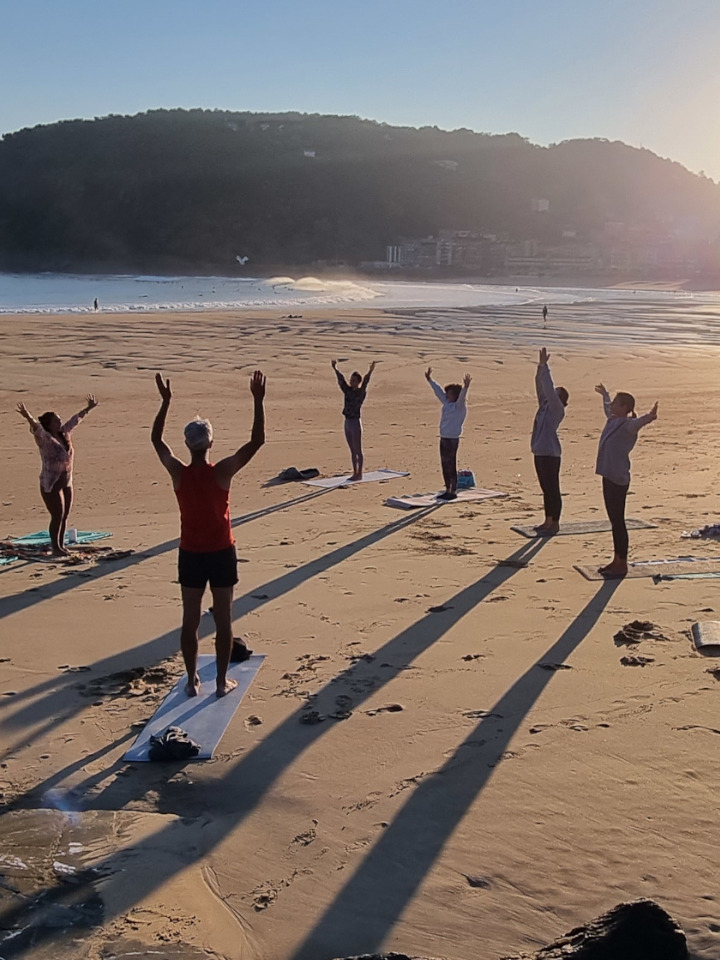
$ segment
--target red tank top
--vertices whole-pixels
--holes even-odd
[[[181,518],[180,548],[193,552],[213,552],[223,550],[234,544],[229,514],[229,490],[222,489],[217,483],[215,477],[215,465],[208,463],[198,463],[183,467],[180,484],[175,491],[179,505]]]

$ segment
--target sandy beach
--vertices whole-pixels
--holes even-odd
[[[15,404],[71,415],[91,392],[101,402],[76,432],[74,528],[113,532],[107,544],[130,555],[107,562],[88,554],[81,564],[20,561],[0,569],[0,720],[2,727],[0,849],[0,955],[39,958],[104,958],[143,955],[184,960],[325,960],[384,949],[451,960],[489,960],[533,950],[621,901],[651,896],[679,921],[697,958],[720,956],[716,881],[719,682],[688,636],[693,621],[720,618],[716,580],[590,582],[572,568],[611,560],[610,533],[526,540],[509,527],[543,519],[530,449],[537,347],[548,346],[555,381],[571,392],[563,433],[564,520],[601,520],[605,514],[594,460],[604,415],[593,384],[634,392],[641,414],[659,400],[659,420],[644,429],[635,450],[628,515],[657,525],[631,532],[631,560],[720,556],[720,543],[681,539],[681,532],[717,521],[720,327],[708,304],[659,304],[638,294],[615,303],[554,307],[545,331],[533,306],[476,310],[387,312],[361,307],[280,320],[280,311],[1,317],[0,400],[8,449],[0,467],[0,536],[18,536],[47,527],[38,489],[39,455]],[[175,496],[148,439],[159,401],[152,378],[158,369],[171,379],[174,397],[165,438],[182,455],[182,426],[198,413],[214,422],[217,455],[230,453],[250,436],[249,374],[259,366],[267,375],[267,444],[236,480],[231,501],[240,564],[234,630],[266,659],[211,762],[125,765],[120,758],[181,672],[176,552],[179,525]],[[429,364],[442,384],[473,375],[459,465],[506,498],[405,512],[384,505],[386,496],[441,489],[437,444],[439,406],[422,376]],[[363,411],[366,467],[408,470],[409,478],[324,491],[300,484],[264,485],[288,465],[342,474],[349,466],[331,357],[347,372],[379,361]],[[652,636],[630,646],[613,641],[624,624],[651,620]],[[200,652],[212,652],[213,622],[205,615]],[[299,722],[311,709],[326,718],[315,726]]]

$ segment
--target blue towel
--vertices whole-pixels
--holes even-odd
[[[39,546],[50,545],[51,541],[48,531],[41,531],[16,538],[14,537],[8,538],[13,544],[32,546]],[[111,537],[111,533],[105,532],[77,531],[77,543],[82,544],[104,539]]]

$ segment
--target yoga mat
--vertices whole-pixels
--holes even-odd
[[[501,497],[508,495],[503,492],[478,488],[463,490],[458,490],[456,499],[447,501],[439,498],[441,492],[435,493],[404,495],[389,498],[385,500],[385,505],[407,509],[421,508],[434,505],[453,504],[458,504],[481,501],[487,499]]]
[[[409,472],[403,472],[386,469],[381,469],[365,473],[361,481],[350,481],[350,475],[347,475],[325,478],[314,479],[302,481],[308,485],[325,488],[332,488],[346,485],[351,486],[357,483],[362,483],[386,480],[401,477],[409,476]]]
[[[643,561],[631,563],[628,569],[627,578],[632,578],[677,576],[690,573],[720,573],[720,558],[694,558],[686,557],[657,561]],[[584,577],[589,580],[602,580],[606,579],[598,570],[596,566],[573,565],[575,569]]]
[[[720,621],[703,621],[692,624],[691,631],[693,640],[697,649],[716,648],[716,652],[720,652]]]
[[[565,523],[561,523],[558,532],[555,536],[603,533],[611,531],[611,526],[608,520],[596,520],[592,521],[585,521]],[[626,520],[627,528],[631,530],[656,528],[657,525],[643,520],[630,518]],[[534,526],[512,525],[510,529],[530,539],[539,538]]]
[[[653,580],[657,582],[665,581],[682,580],[707,579],[720,579],[720,570],[716,572],[704,573],[688,573],[672,575],[664,574],[655,574]]]
[[[40,531],[35,533],[26,535],[21,537],[9,537],[8,541],[14,544],[33,546],[38,546],[51,545],[50,537],[48,531]],[[113,535],[107,532],[77,531],[77,543],[82,544],[104,539],[111,537]],[[66,533],[65,542],[67,546],[69,543]]]
[[[265,659],[264,655],[254,655],[242,663],[231,663],[227,677],[237,680],[238,686],[224,697],[218,699],[215,694],[216,665],[214,655],[200,655],[198,659],[198,671],[202,685],[201,693],[195,698],[188,697],[184,690],[187,680],[185,674],[175,685],[123,758],[126,762],[148,762],[150,736],[162,734],[169,726],[180,726],[201,748],[200,753],[194,760],[208,759],[212,757],[238,707]]]

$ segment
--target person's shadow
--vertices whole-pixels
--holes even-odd
[[[513,736],[555,674],[537,666],[541,662],[562,663],[579,645],[596,623],[620,582],[607,581],[542,657],[526,671],[488,711],[440,769],[417,786],[405,804],[297,950],[290,960],[328,960],[333,957],[370,953],[378,950],[414,896],[458,824],[487,784]]]

